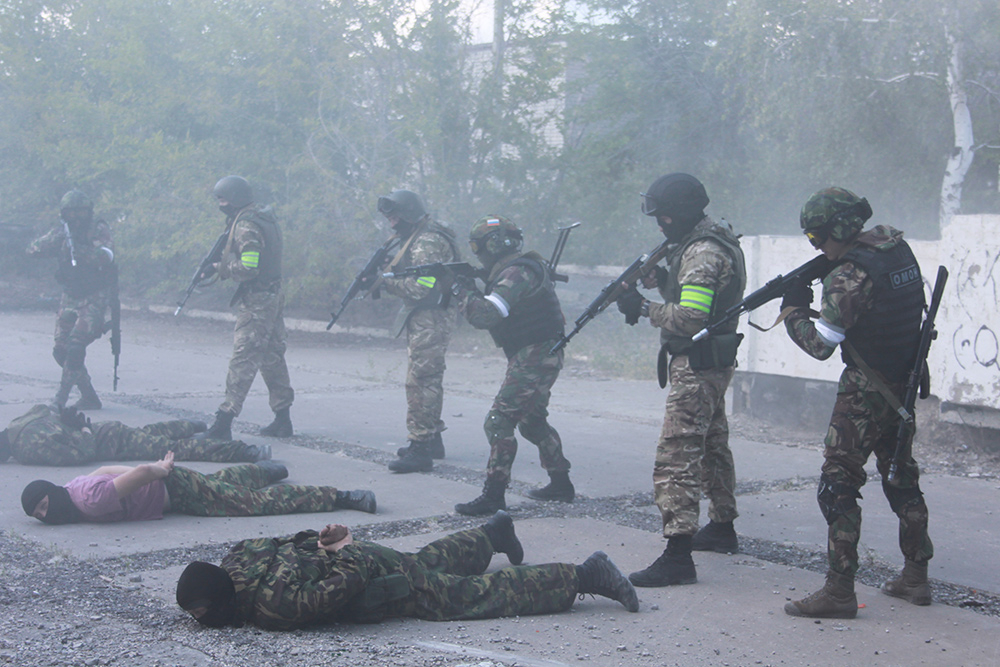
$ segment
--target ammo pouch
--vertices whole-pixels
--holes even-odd
[[[393,601],[407,597],[411,591],[408,579],[405,574],[397,573],[371,579],[360,597],[359,604],[360,609],[365,616],[380,617],[384,612],[385,605]]]
[[[728,368],[734,366],[738,348],[744,336],[735,332],[710,336],[693,343],[688,351],[689,365],[692,370],[707,370],[721,368]]]

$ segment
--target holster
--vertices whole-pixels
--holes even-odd
[[[743,334],[735,332],[710,336],[693,343],[688,351],[689,365],[692,370],[706,370],[734,367],[738,348],[743,338]]]

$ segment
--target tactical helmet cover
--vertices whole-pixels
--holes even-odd
[[[427,214],[425,206],[419,195],[409,190],[400,189],[392,192],[386,196],[379,197],[377,204],[377,210],[385,216],[395,216],[409,225],[417,225]]]
[[[487,215],[475,222],[470,232],[469,242],[473,253],[479,256],[484,254],[496,257],[519,250],[523,241],[523,231],[508,219],[497,215]]]
[[[803,206],[800,215],[800,226],[814,247],[821,247],[829,237],[839,242],[845,242],[854,238],[861,230],[872,214],[872,210],[867,200],[859,197],[851,191],[838,187],[831,187],[819,191],[812,195]]]
[[[60,204],[60,211],[64,211],[67,209],[84,209],[93,210],[93,202],[89,197],[79,190],[74,189],[65,193],[61,199]]]

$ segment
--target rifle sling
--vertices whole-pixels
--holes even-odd
[[[388,272],[392,272],[393,268],[398,265],[416,237],[426,229],[427,226],[426,221],[420,223],[401,246],[399,250],[389,263],[378,275],[368,293],[374,293],[379,287],[384,279],[382,274]],[[387,249],[391,247],[392,243],[399,239],[398,234],[395,234],[388,239],[384,245]]]
[[[898,398],[889,388],[878,373],[867,364],[850,341],[846,339],[841,343],[858,366],[864,376],[870,381],[883,396],[890,405],[902,418],[908,424],[913,424],[913,416],[902,404]]]
[[[789,306],[781,310],[781,311],[775,320],[770,326],[762,327],[748,320],[748,324],[758,330],[764,332],[771,330],[786,319],[791,313],[798,309],[798,307]],[[820,314],[809,308],[808,313],[810,317],[818,318]]]

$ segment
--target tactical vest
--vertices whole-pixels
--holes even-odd
[[[93,262],[83,262],[78,260],[76,266],[72,265],[68,242],[64,242],[62,250],[59,255],[56,278],[66,295],[75,299],[83,299],[109,287],[112,282],[112,272],[109,267],[104,267]],[[90,234],[104,221],[95,220],[88,226],[85,234],[80,234],[81,239],[74,237],[74,248],[92,247],[93,239]]]
[[[414,312],[425,309],[446,307],[454,301],[446,297],[440,286],[440,281],[436,281],[434,285],[425,296],[418,300],[404,299],[403,305],[397,315],[393,327],[397,338],[406,328],[410,318]],[[422,234],[433,233],[439,234],[447,240],[452,251],[452,258],[442,263],[460,261],[460,251],[454,233],[447,227],[432,221],[428,223]],[[410,266],[405,262],[410,259],[409,250],[400,265],[401,267]]]
[[[529,252],[519,257],[505,266],[524,266],[541,278],[540,284],[520,301],[512,306],[509,315],[489,330],[497,346],[502,348],[508,359],[526,346],[560,338],[564,335],[565,320],[545,260],[535,252]],[[499,274],[486,287],[485,294],[490,294],[499,279]]]
[[[669,268],[667,286],[660,291],[666,303],[679,304],[682,287],[679,282],[678,277],[684,252],[695,243],[708,239],[717,242],[726,250],[733,264],[733,278],[713,300],[708,322],[712,322],[717,313],[724,312],[741,301],[746,285],[745,260],[737,237],[730,229],[714,222],[703,230],[695,230],[694,234],[669,253],[666,258]],[[686,354],[692,344],[690,336],[675,334],[662,330],[661,341],[673,356]],[[725,334],[737,332],[738,318],[734,318],[716,333]]]
[[[909,246],[901,240],[885,250],[866,243],[862,235],[857,245],[846,253],[841,261],[849,260],[859,265],[867,272],[873,283],[871,310],[860,315],[856,323],[845,332],[846,337],[869,367],[881,373],[889,383],[904,382],[913,366],[919,343],[923,309],[925,304],[923,284],[919,266]],[[847,366],[857,367],[856,362],[842,345],[842,359]]]
[[[264,239],[264,247],[259,260],[257,275],[251,280],[247,282],[247,289],[255,292],[273,289],[276,284],[280,282],[282,275],[282,256],[283,244],[281,231],[276,218],[269,207],[255,210],[248,220],[260,229]]]

